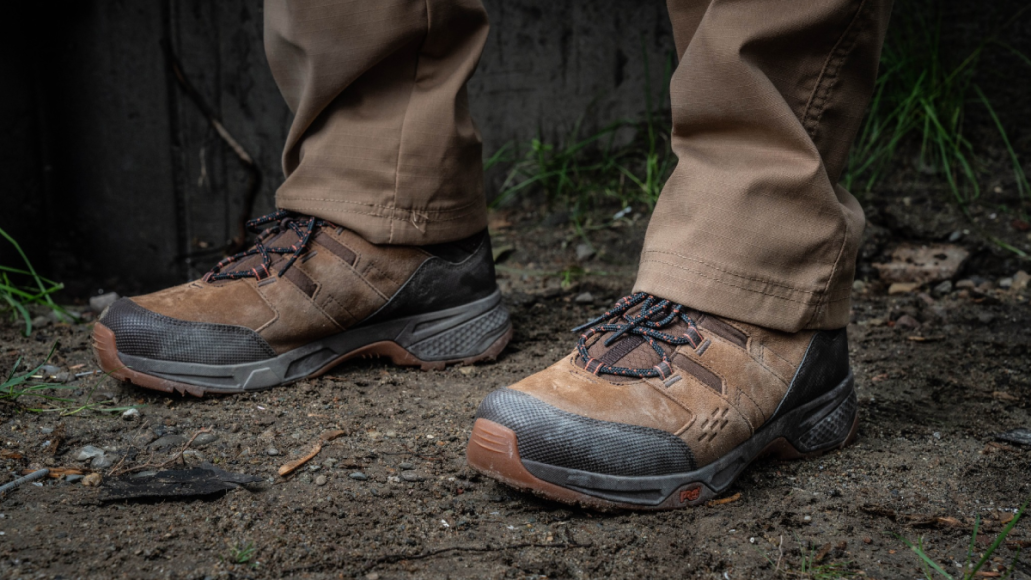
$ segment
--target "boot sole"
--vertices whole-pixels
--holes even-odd
[[[616,476],[582,471],[520,459],[517,434],[512,430],[496,422],[482,418],[476,419],[467,449],[467,459],[470,466],[481,473],[513,487],[555,501],[605,511],[620,509],[653,511],[683,508],[706,503],[727,490],[751,462],[768,456],[780,459],[811,458],[851,444],[857,438],[858,418],[853,376],[850,372],[848,377],[830,392],[776,419],[763,427],[749,439],[713,463],[688,473],[642,477]]]
[[[171,393],[189,394],[200,397],[206,394],[232,394],[258,391],[288,384],[302,379],[320,376],[342,362],[359,357],[389,357],[395,365],[419,367],[423,370],[440,370],[449,365],[467,365],[496,358],[510,341],[513,331],[507,310],[501,303],[500,291],[490,296],[462,306],[432,313],[407,317],[347,331],[309,344],[266,360],[232,365],[214,365],[158,360],[118,353],[115,333],[101,322],[95,324],[92,336],[93,350],[102,370],[114,377],[150,389]]]

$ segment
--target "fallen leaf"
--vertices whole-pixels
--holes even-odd
[[[894,295],[911,293],[921,287],[921,283],[909,282],[895,282],[890,284],[888,291],[889,295]]]
[[[723,505],[735,502],[739,500],[742,496],[741,492],[738,492],[733,495],[728,497],[711,500],[706,504],[709,506],[714,506]]]
[[[346,433],[340,430],[331,430],[323,433],[308,454],[281,466],[278,471],[280,476],[284,476],[294,471],[315,457],[321,450],[324,444]]]

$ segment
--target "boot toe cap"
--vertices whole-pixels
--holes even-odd
[[[158,360],[199,364],[226,365],[257,361],[274,357],[276,353],[262,337],[247,327],[181,320],[150,311],[128,298],[123,298],[110,305],[98,322],[113,331],[119,354]]]
[[[528,394],[505,387],[488,395],[478,408],[476,418],[492,421],[510,429],[516,434],[520,459],[526,461],[592,473],[621,476],[650,476],[689,472],[697,468],[690,446],[672,433],[648,427],[599,420],[558,409]]]

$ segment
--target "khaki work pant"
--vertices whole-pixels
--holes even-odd
[[[855,198],[837,183],[871,95],[892,0],[667,0],[680,61],[671,81],[674,151],[680,162],[660,196],[648,229],[635,288],[707,312],[784,331],[842,327],[848,323],[850,290],[865,216]],[[465,86],[478,61],[489,27],[481,0],[265,0],[266,50],[275,79],[295,116],[282,157],[286,180],[277,193],[277,206],[318,216],[353,229],[376,244],[426,244],[458,240],[486,227],[480,136],[470,115]]]

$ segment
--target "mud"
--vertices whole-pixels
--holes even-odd
[[[894,206],[884,205],[867,237],[849,332],[861,407],[859,438],[853,446],[808,462],[757,462],[716,505],[659,514],[595,513],[543,501],[480,477],[465,465],[464,452],[476,405],[485,394],[543,368],[573,348],[575,336],[569,329],[601,311],[630,289],[645,223],[643,218],[590,232],[596,255],[577,261],[578,238],[562,215],[523,208],[492,216],[496,247],[505,251],[498,273],[516,328],[510,347],[492,364],[423,372],[372,360],[344,364],[322,378],[251,395],[199,399],[151,393],[98,375],[77,378],[76,401],[140,406],[135,420],[87,409],[70,416],[28,411],[28,407],[72,406],[30,398],[0,404],[0,484],[33,467],[91,467],[75,457],[86,444],[102,448],[114,464],[99,471],[102,476],[211,463],[226,471],[258,476],[262,483],[198,498],[104,502],[103,489],[61,479],[23,486],[0,501],[0,576],[7,578],[603,578],[922,577],[919,561],[900,538],[923,538],[929,554],[953,574],[964,557],[976,516],[981,519],[980,552],[1031,494],[1031,448],[994,440],[995,433],[1031,426],[1031,292],[1002,289],[996,281],[1013,275],[1020,264],[982,244],[962,278],[975,277],[974,288],[889,295],[870,268],[903,236],[921,238],[889,219]],[[56,340],[61,344],[51,364],[71,374],[97,369],[88,342],[90,325],[51,324],[27,338],[5,321],[0,326],[0,372],[5,377],[20,356],[30,367],[40,363]],[[1018,548],[1031,545],[1031,524],[1022,521],[999,550],[991,571],[1009,563]],[[323,431],[344,430],[304,467],[283,478],[278,467],[308,452]],[[958,226],[944,221],[922,239],[939,239]],[[1020,557],[1015,578],[1031,578],[1031,559]],[[194,445],[178,460],[176,451],[195,434]]]

